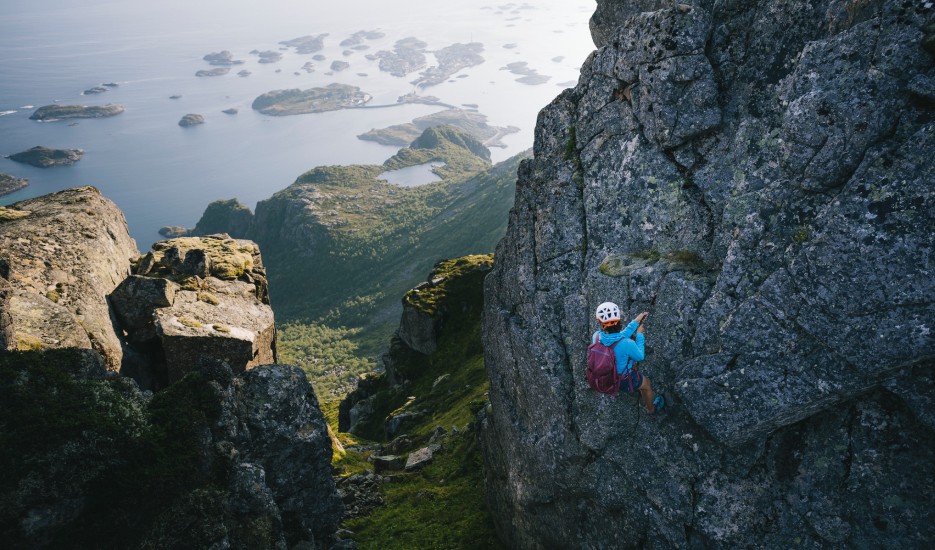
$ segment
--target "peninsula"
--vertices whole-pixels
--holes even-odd
[[[17,178],[11,175],[3,173],[0,173],[0,196],[7,195],[25,187],[28,185],[28,180],[24,178]]]
[[[51,104],[39,108],[29,117],[31,120],[46,121],[50,121],[79,118],[101,118],[115,116],[124,112],[124,106],[119,104],[109,104],[101,106],[63,105]]]
[[[264,114],[275,116],[283,116],[330,111],[362,106],[371,100],[371,96],[361,91],[358,87],[342,84],[334,83],[325,87],[311,88],[303,91],[299,89],[279,90],[268,92],[257,97],[252,104],[252,108]]]
[[[399,124],[380,129],[373,129],[356,137],[361,140],[372,141],[382,144],[403,147],[407,146],[427,129],[433,127],[447,125],[453,126],[465,132],[482,143],[487,147],[507,147],[500,139],[507,135],[520,131],[514,126],[501,127],[492,126],[487,123],[487,117],[477,111],[461,109],[449,109],[417,118],[410,123]]]

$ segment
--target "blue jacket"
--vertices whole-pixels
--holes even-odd
[[[592,343],[596,343],[599,336],[602,345],[609,346],[615,342],[622,341],[613,348],[616,358],[616,365],[618,374],[627,374],[634,362],[642,361],[645,357],[644,342],[644,334],[640,333],[636,334],[635,342],[629,338],[638,329],[639,325],[638,321],[632,320],[620,333],[606,333],[602,331],[595,332],[592,336]]]

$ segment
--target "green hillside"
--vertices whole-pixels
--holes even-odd
[[[317,167],[299,176],[295,183],[259,204],[251,223],[244,223],[245,208],[238,201],[219,201],[210,205],[198,226],[258,241],[270,279],[271,300],[280,328],[280,350],[282,359],[306,369],[324,401],[341,397],[354,386],[358,374],[376,369],[376,361],[399,322],[400,297],[423,278],[439,259],[491,252],[504,233],[514,193],[517,167],[527,152],[491,167],[488,150],[469,135],[453,127],[437,127],[426,130],[418,139],[382,164]],[[416,187],[401,187],[376,179],[382,172],[431,162],[445,162],[445,166],[434,170],[442,181]]]
[[[429,280],[443,280],[440,284],[405,294],[407,304],[442,320],[437,351],[426,356],[410,349],[396,337],[390,349],[393,374],[371,375],[366,386],[375,403],[370,419],[361,423],[352,435],[343,433],[338,436],[349,445],[346,451],[335,455],[335,467],[346,476],[374,467],[367,459],[378,452],[389,449],[403,457],[432,443],[439,445],[431,464],[420,470],[390,472],[380,489],[385,504],[364,515],[344,522],[361,549],[412,548],[499,548],[484,498],[482,461],[476,442],[475,415],[486,400],[488,385],[480,337],[480,321],[483,297],[483,279],[492,264],[492,255],[476,255],[440,262],[430,274]],[[392,443],[379,449],[363,444],[358,438],[385,442],[384,419],[408,411],[419,411],[418,419],[404,424]],[[432,440],[439,427],[446,433]]]

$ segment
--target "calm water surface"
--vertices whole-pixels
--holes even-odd
[[[531,147],[536,113],[562,89],[557,84],[575,80],[581,63],[593,48],[587,25],[594,0],[553,0],[533,4],[464,0],[454,3],[421,0],[398,2],[368,0],[335,4],[277,0],[260,2],[207,0],[191,1],[33,1],[7,0],[0,7],[0,112],[14,111],[0,117],[0,155],[8,155],[36,145],[85,149],[85,157],[72,167],[38,169],[0,158],[0,172],[30,179],[30,187],[0,199],[0,205],[79,185],[95,185],[125,211],[132,234],[144,249],[159,237],[156,230],[165,225],[193,226],[209,201],[236,196],[250,206],[289,185],[301,173],[318,165],[381,163],[397,149],[356,139],[358,134],[438,111],[439,107],[412,105],[383,109],[350,110],[286,117],[268,117],[249,108],[255,96],[274,89],[319,87],[334,82],[356,85],[374,97],[372,104],[395,103],[396,97],[412,91],[416,72],[400,78],[385,73],[363,55],[392,47],[396,40],[412,35],[428,43],[429,51],[458,42],[483,42],[485,63],[456,74],[451,80],[423,91],[453,105],[476,104],[492,125],[520,127],[521,132],[505,137],[506,149],[492,149],[495,162]],[[43,123],[27,120],[35,108],[57,101],[63,104],[123,103],[127,112],[114,118]],[[281,40],[327,32],[322,62],[286,49],[279,63],[260,64],[250,50],[279,50]],[[201,56],[225,49],[246,62],[222,77],[195,78],[196,70],[211,68]],[[381,30],[385,38],[363,42],[371,48],[345,56],[339,42],[359,30]],[[522,84],[503,66],[520,60],[552,80],[536,87]],[[176,124],[187,112],[205,115],[207,124],[185,129]],[[82,96],[81,91],[105,82],[120,84],[104,94]],[[333,60],[347,60],[351,68],[332,75],[326,75]],[[308,60],[316,64],[313,74],[300,69]],[[231,106],[240,110],[235,116],[220,113]],[[236,76],[242,68],[253,72],[248,78]],[[428,66],[436,59],[427,54]]]

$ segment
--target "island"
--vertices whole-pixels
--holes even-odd
[[[363,40],[374,40],[382,38],[386,35],[383,32],[373,30],[369,31],[358,31],[346,39],[342,40],[339,45],[343,47],[355,46],[356,45],[361,45]]]
[[[222,113],[230,115],[235,115],[239,113],[239,109],[237,108],[230,108],[222,110]]]
[[[206,70],[204,69],[200,70],[195,73],[195,76],[200,77],[210,77],[221,76],[225,75],[229,73],[230,69],[229,67],[218,67],[218,68]]]
[[[421,77],[410,83],[423,89],[424,88],[442,83],[460,70],[482,64],[485,60],[480,54],[484,49],[483,44],[475,42],[465,44],[456,43],[434,52],[439,66],[431,67],[421,73]]]
[[[7,195],[25,187],[28,185],[28,180],[24,178],[17,178],[11,175],[3,173],[0,173],[0,196]]]
[[[521,78],[516,79],[517,82],[530,85],[536,85],[543,84],[549,81],[552,77],[545,75],[541,75],[535,70],[528,67],[528,63],[524,62],[512,62],[501,68],[501,70],[507,70],[516,75],[521,75]]]
[[[316,61],[324,61],[328,58],[327,57],[321,54],[317,54],[312,56],[312,59]]]
[[[227,66],[243,64],[244,60],[234,60],[231,52],[227,50],[222,50],[224,51],[210,53],[203,56],[203,59],[212,65],[219,66]]]
[[[351,65],[344,61],[336,60],[331,63],[330,67],[332,71],[339,72],[347,69]]]
[[[170,99],[176,100],[182,98],[182,95],[180,94],[176,94],[169,96],[169,100]]]
[[[80,160],[84,153],[82,149],[56,149],[40,146],[36,146],[26,151],[10,155],[8,159],[18,162],[23,163],[42,168],[71,165]]]
[[[502,127],[492,126],[487,123],[487,117],[477,111],[454,108],[416,118],[410,123],[395,125],[380,129],[373,129],[357,136],[361,140],[372,141],[385,145],[404,147],[408,146],[423,133],[426,129],[446,125],[457,127],[478,140],[488,147],[507,147],[500,139],[507,135],[518,132],[519,128],[512,126]]]
[[[370,54],[365,57],[370,60],[379,60],[379,68],[383,71],[401,77],[426,66],[425,50],[428,44],[414,37],[407,37],[396,42],[393,51],[382,50],[374,54]]]
[[[206,123],[204,115],[190,113],[183,116],[178,123],[179,126],[184,127],[191,127]]]
[[[103,83],[100,85],[110,88],[114,88],[119,87],[119,84],[115,82],[109,82],[105,83]]]
[[[87,95],[98,94],[103,93],[108,91],[108,88],[103,86],[96,86],[83,91],[81,95]]]
[[[253,50],[251,53],[258,56],[259,58],[258,62],[262,64],[267,64],[279,62],[282,58],[282,54],[279,52],[270,50],[264,51]]]
[[[240,71],[236,74],[241,77],[248,77],[253,73],[250,71],[245,69]]]
[[[124,112],[124,106],[119,104],[109,104],[101,106],[65,105],[52,104],[40,107],[29,117],[32,120],[42,121],[46,122],[66,119],[85,118],[101,118],[115,116]]]
[[[311,88],[303,91],[299,89],[275,90],[258,96],[252,104],[252,108],[264,114],[275,116],[283,116],[330,111],[356,107],[360,107],[370,101],[372,97],[355,86],[334,83],[324,87]]]
[[[317,52],[323,49],[323,39],[329,35],[326,32],[325,34],[313,35],[308,35],[289,40],[278,42],[281,44],[290,47],[294,47],[299,54],[308,54]]]

